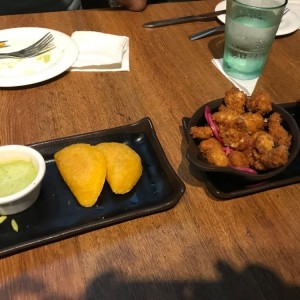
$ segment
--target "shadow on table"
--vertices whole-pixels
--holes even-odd
[[[220,275],[220,280],[214,281],[201,280],[201,278],[192,281],[186,280],[162,281],[153,279],[147,281],[139,280],[133,281],[116,271],[105,273],[95,277],[87,287],[83,295],[78,298],[74,295],[74,299],[89,300],[131,300],[135,299],[152,300],[236,300],[296,300],[300,299],[300,286],[295,286],[289,285],[281,280],[275,273],[263,267],[256,265],[251,265],[240,271],[235,270],[227,264],[220,261],[217,265],[217,269]],[[55,291],[49,290],[48,283],[29,275],[25,275],[15,279],[5,284],[0,283],[0,299],[10,300],[17,299],[66,300],[71,298]],[[66,286],[66,289],[75,288],[71,286]]]
[[[46,283],[41,280],[28,275],[24,275],[14,279],[5,284],[0,282],[0,300],[11,300],[22,299],[27,300],[35,299],[48,300],[52,299],[59,300],[69,300],[69,298],[65,296],[55,293],[49,292],[47,283]]]
[[[90,300],[97,299],[105,300],[108,299],[120,299],[124,300],[135,299],[141,299],[145,300],[152,299],[157,300],[161,299],[168,300],[185,299],[189,300],[214,299],[255,300],[266,299],[279,300],[283,299],[287,300],[300,299],[300,286],[291,286],[285,283],[275,274],[266,268],[256,265],[251,265],[240,272],[233,269],[227,264],[220,261],[217,265],[221,280],[217,281],[208,281],[199,279],[198,281],[158,281],[160,280],[147,281],[139,280],[133,281],[114,272],[104,274],[95,278],[87,289],[84,299]]]
[[[218,35],[211,39],[208,45],[209,50],[214,58],[221,58],[223,57],[224,43],[224,33],[223,33],[218,34]]]

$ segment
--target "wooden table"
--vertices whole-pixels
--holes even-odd
[[[217,24],[217,21],[191,23],[154,29],[146,29],[141,26],[146,21],[204,12],[214,10],[217,0],[149,5],[143,13],[124,11],[77,11],[0,17],[0,28],[27,26],[36,26],[56,29],[69,35],[76,30],[92,30],[128,36],[130,40],[130,72],[87,73],[81,72],[67,72],[48,82],[33,86],[0,90],[0,144],[27,144],[129,124],[147,116],[152,120],[159,139],[171,164],[186,185],[186,192],[178,204],[170,210],[87,233],[16,254],[0,259],[0,299],[7,299],[296,299],[300,299],[300,204],[299,199],[300,183],[226,201],[219,201],[208,192],[204,183],[192,176],[185,155],[187,144],[182,132],[181,121],[183,116],[191,116],[196,109],[205,102],[222,97],[231,84],[210,62],[212,58],[222,56],[223,34],[192,42],[188,40],[187,35]],[[300,31],[276,39],[263,73],[258,82],[256,90],[269,92],[275,103],[292,102],[300,98]]]

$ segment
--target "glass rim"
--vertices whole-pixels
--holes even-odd
[[[241,2],[240,0],[232,0],[232,1],[242,5],[246,7],[257,9],[278,9],[282,7],[287,5],[288,1],[289,0],[283,0],[285,1],[281,4],[273,6],[257,6]],[[276,3],[275,1],[274,5]]]

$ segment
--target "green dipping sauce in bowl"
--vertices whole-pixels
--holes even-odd
[[[5,145],[0,147],[0,215],[10,215],[19,213],[31,207],[37,200],[39,196],[43,180],[46,170],[46,163],[44,158],[40,152],[29,146],[21,145]]]
[[[19,192],[27,186],[34,180],[37,175],[38,171],[31,160],[14,160],[0,163],[0,197],[4,197]]]

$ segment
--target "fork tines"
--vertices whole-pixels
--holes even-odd
[[[54,48],[55,46],[53,43],[54,38],[52,34],[49,32],[46,34],[41,38],[37,41],[31,45],[21,50],[8,53],[0,53],[0,58],[26,58],[33,57],[46,52]]]
[[[35,56],[39,54],[43,53],[53,48],[55,46],[52,43],[54,39],[53,35],[49,32],[39,40],[30,46],[22,50],[26,51],[27,57]]]

